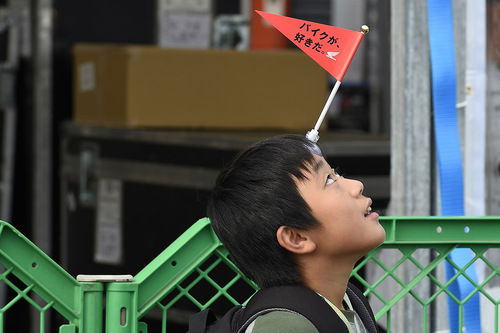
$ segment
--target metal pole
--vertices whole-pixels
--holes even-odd
[[[0,111],[2,120],[1,131],[1,150],[2,156],[0,182],[0,191],[1,195],[0,210],[0,219],[7,221],[11,221],[12,215],[12,191],[14,175],[14,161],[15,157],[14,153],[15,145],[16,114],[15,91],[16,73],[18,65],[19,52],[18,48],[19,42],[19,13],[9,7],[6,9],[0,8],[0,32],[5,31],[8,37],[7,42],[7,56],[4,62],[0,62]]]
[[[0,63],[0,114],[2,118],[1,139],[2,156],[0,182],[0,219],[7,221],[11,221],[12,215],[12,202],[14,175],[14,161],[16,117],[15,89],[16,73],[18,63],[19,51],[18,53],[19,31],[18,13],[9,6],[5,9],[0,6],[0,32],[6,32],[8,37],[7,48],[7,55],[5,61]],[[7,287],[3,282],[0,288],[0,304],[6,304],[7,296]],[[1,270],[2,274],[4,270],[2,266]]]
[[[470,73],[470,93],[474,100],[474,104],[482,102],[476,98],[482,98],[481,95],[485,94],[485,166],[485,214],[500,216],[500,130],[500,86],[500,49],[498,45],[499,35],[500,30],[493,27],[498,26],[498,21],[500,10],[500,2],[496,1],[482,1],[481,5],[477,6],[474,10],[482,10],[481,6],[485,6],[483,17],[478,17],[477,20],[484,19],[488,21],[479,24],[487,27],[485,34],[485,49],[489,51],[485,56],[484,60],[486,63],[483,69],[476,68],[476,73]],[[494,322],[493,318],[499,314],[492,308],[484,306],[481,310],[484,317],[489,319],[490,327],[487,326],[483,327],[483,332],[487,332]],[[500,263],[500,254],[496,251],[489,251],[487,258],[497,265]],[[481,89],[482,80],[481,76],[484,69],[485,79],[485,89]],[[472,106],[467,101],[467,107],[471,106],[473,112]],[[477,37],[476,43],[481,40]],[[473,1],[469,1],[473,7]],[[496,288],[492,283],[491,287]],[[485,270],[481,273],[485,275]]]
[[[32,0],[31,5],[32,29],[33,61],[33,187],[32,226],[34,242],[46,253],[50,255],[51,251],[52,213],[52,162],[52,89],[52,0]],[[37,332],[39,328],[38,323],[38,312],[32,310],[31,319],[31,332]],[[47,332],[50,325],[50,318],[45,318],[45,325]]]
[[[487,122],[486,149],[487,160],[486,164],[487,202],[487,215],[500,215],[500,131],[498,130],[500,127],[500,63],[500,52],[494,38],[498,36],[498,29],[489,32],[489,40],[487,41],[490,45],[490,53],[487,59],[487,105],[486,124]],[[488,2],[488,12],[489,26],[494,27],[496,14],[500,12],[500,3],[496,2]]]
[[[411,216],[430,216],[432,195],[431,186],[432,155],[431,138],[431,126],[429,72],[429,60],[428,35],[426,21],[426,2],[417,0],[391,1],[391,73],[391,200],[388,214],[396,216],[406,215]],[[426,331],[417,318],[421,318],[422,306],[406,297],[391,313],[392,331],[397,332],[419,332]],[[418,270],[416,267],[407,266],[403,273],[408,278],[415,276]],[[413,256],[424,265],[429,259],[429,253],[419,253]],[[429,286],[423,284],[418,292],[428,292]],[[381,259],[389,263],[395,259],[388,255]]]
[[[466,89],[463,108],[465,110],[464,117],[469,121],[464,121],[465,129],[464,160],[465,210],[466,216],[486,216],[485,163],[486,137],[486,123],[485,119],[486,109],[486,0],[479,1],[467,1],[465,13],[466,19],[466,44],[465,85]],[[457,109],[462,109],[460,104]],[[458,100],[459,104],[463,100]]]
[[[33,111],[33,128],[34,132],[33,141],[33,150],[34,162],[33,169],[34,191],[33,214],[32,218],[34,239],[37,244],[45,253],[50,254],[51,250],[52,186],[52,99],[52,0],[33,0],[32,13],[34,21],[33,28],[33,41],[34,49],[33,55],[34,83],[33,98],[34,102]]]

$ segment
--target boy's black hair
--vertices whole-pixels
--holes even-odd
[[[298,191],[296,182],[307,178],[303,171],[310,170],[315,163],[311,150],[315,145],[301,135],[281,135],[260,141],[239,154],[218,176],[214,190],[208,204],[207,212],[216,233],[231,255],[233,260],[242,271],[262,288],[280,285],[300,284],[301,280],[299,269],[291,253],[279,245],[276,236],[277,229],[283,225],[303,230],[319,225],[318,221],[313,217],[310,208]]]

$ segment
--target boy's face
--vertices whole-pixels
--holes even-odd
[[[313,216],[322,224],[309,231],[312,239],[317,245],[317,250],[320,255],[325,255],[332,258],[353,256],[360,257],[379,245],[385,240],[385,231],[379,223],[377,213],[368,214],[372,200],[362,195],[364,185],[358,181],[341,177],[334,172],[322,156],[314,155],[315,161],[310,169],[310,172],[306,172],[308,178],[297,182],[300,193],[311,209]]]

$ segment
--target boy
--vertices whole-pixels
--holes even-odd
[[[339,332],[376,332],[375,321],[368,304],[360,292],[347,282],[355,264],[361,257],[384,241],[386,233],[378,221],[378,214],[371,211],[371,200],[363,195],[363,184],[358,181],[341,177],[327,163],[317,145],[299,135],[283,135],[261,141],[239,154],[229,166],[219,175],[211,198],[208,205],[208,214],[216,233],[228,250],[237,266],[263,289],[280,286],[301,285],[315,292],[320,301],[328,304],[332,316],[338,316],[341,320]],[[266,332],[320,332],[312,322],[297,312],[276,310],[267,312],[252,319],[245,332],[257,333]],[[353,298],[363,298],[363,305],[353,309]],[[369,313],[369,318],[360,319],[360,312]],[[338,332],[333,326],[330,332]]]

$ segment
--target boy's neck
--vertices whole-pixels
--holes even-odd
[[[303,283],[308,287],[320,294],[340,309],[344,309],[343,300],[354,264],[341,264],[336,261],[335,265],[320,265],[322,264],[314,265],[308,265],[304,271],[303,278]]]

